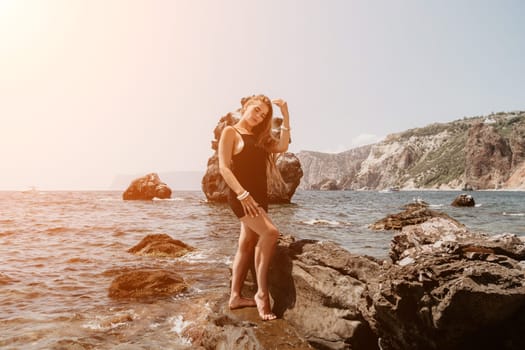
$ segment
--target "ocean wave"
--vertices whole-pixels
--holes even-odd
[[[483,206],[483,204],[481,203],[479,204],[475,204],[476,209],[477,208]]]
[[[184,345],[191,345],[191,340],[183,335],[184,330],[188,327],[194,323],[190,321],[185,321],[182,315],[178,315],[168,319],[168,321],[171,325],[171,331],[177,334],[180,338],[181,343]]]
[[[155,197],[151,200],[156,201],[185,201],[186,199],[181,197],[169,198],[163,199]]]
[[[430,204],[429,207],[432,208],[441,208],[445,206],[442,204]]]
[[[4,274],[0,273],[0,285],[7,284],[15,282],[15,280],[8,276]]]
[[[351,225],[351,223],[347,222],[341,222],[332,220],[318,219],[310,219],[312,220],[302,221],[302,223],[307,225],[311,225],[316,226],[314,225],[327,226],[332,226],[347,225]]]
[[[179,258],[179,259],[188,263],[198,263],[205,262],[209,264],[219,265],[220,264],[224,264],[228,265],[231,264],[231,257],[228,256],[216,258],[218,257],[216,255],[209,252],[195,251],[197,252],[191,252]]]
[[[123,199],[119,197],[118,198],[114,197],[103,197],[105,198],[100,198],[96,199],[99,201],[108,202],[119,202],[123,201]]]
[[[96,319],[86,323],[81,327],[93,330],[102,331],[106,331],[122,327],[134,320],[138,317],[134,310],[129,310],[123,312],[117,313],[113,315],[107,316],[96,316]]]
[[[0,237],[4,236],[8,236],[13,235],[17,232],[14,231],[2,231],[4,232],[0,232]]]
[[[503,212],[502,215],[507,216],[513,216],[520,217],[525,216],[525,213],[511,213]]]
[[[84,264],[88,264],[93,262],[95,261],[90,259],[84,258],[76,257],[67,260],[66,263],[73,264],[78,264],[76,263]]]
[[[65,227],[58,226],[60,227],[55,227],[49,228],[45,230],[45,233],[53,235],[53,234],[57,234],[64,233],[71,231],[71,228]]]

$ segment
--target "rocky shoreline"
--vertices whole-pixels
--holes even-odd
[[[372,257],[352,254],[331,241],[298,240],[291,236],[281,237],[270,270],[270,291],[273,302],[273,310],[279,317],[278,321],[264,322],[259,319],[255,307],[230,311],[227,306],[228,290],[210,297],[206,314],[184,330],[184,336],[192,340],[192,347],[203,349],[417,349],[524,349],[525,344],[522,336],[525,326],[525,238],[510,234],[492,235],[473,232],[446,214],[428,209],[426,203],[407,204],[402,212],[390,215],[370,226],[374,229],[394,230],[389,253],[390,260],[381,261]],[[138,269],[134,271],[124,271],[113,281],[108,294],[111,298],[152,298],[177,294],[188,288],[187,282],[173,271]],[[142,256],[176,258],[196,249],[164,234],[148,235],[128,252]],[[245,294],[250,295],[256,290],[251,278],[245,285]]]

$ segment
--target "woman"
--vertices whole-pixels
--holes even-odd
[[[267,172],[277,171],[273,162],[273,153],[282,153],[287,151],[290,137],[289,117],[287,104],[282,98],[271,101],[264,94],[242,99],[241,117],[238,123],[224,128],[220,139],[218,152],[220,172],[230,189],[228,201],[232,209],[241,222],[241,230],[238,247],[233,264],[231,291],[229,307],[233,309],[250,306],[256,306],[262,320],[272,320],[276,318],[271,309],[268,287],[268,268],[280,233],[267,215],[268,206],[267,193]],[[257,291],[253,299],[243,298],[241,292],[252,258],[254,256],[257,284]],[[272,103],[280,108],[283,118],[279,140],[274,139],[271,134],[272,114]]]

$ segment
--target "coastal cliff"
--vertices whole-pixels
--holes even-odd
[[[479,189],[525,189],[525,111],[502,112],[485,116],[466,118],[447,123],[435,123],[422,128],[416,128],[387,136],[385,140],[375,144],[360,147],[336,154],[306,151],[299,152],[296,156],[300,159],[304,175],[300,185],[300,189],[324,189],[353,190],[365,189],[380,190],[396,187],[407,189],[460,189],[466,185]]]

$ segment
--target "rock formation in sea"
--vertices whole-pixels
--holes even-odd
[[[470,195],[464,194],[460,194],[455,198],[451,204],[451,206],[460,207],[473,207],[475,206],[475,202],[474,198]]]
[[[179,240],[174,239],[166,234],[150,234],[145,237],[136,245],[128,250],[130,253],[141,256],[168,257],[174,258],[182,256],[189,252],[196,250],[192,247]]]
[[[298,186],[303,175],[301,164],[297,156],[289,152],[287,152],[278,156],[276,166],[280,173],[281,179],[276,178],[268,180],[269,203],[289,203]],[[214,139],[211,143],[214,154],[209,158],[206,172],[202,180],[202,189],[208,200],[215,202],[225,202],[227,199],[229,188],[224,181],[219,171],[218,157],[217,153],[219,140],[224,127],[235,124],[239,119],[233,113],[229,113],[220,119],[214,130]],[[278,138],[278,133],[273,134]],[[276,120],[275,124],[280,124]]]
[[[109,288],[108,296],[112,298],[143,298],[163,296],[170,296],[179,294],[186,290],[188,286],[179,275],[171,271],[156,269],[147,269],[143,268],[124,272],[113,280]]]
[[[112,282],[109,288],[108,296],[112,298],[132,298],[137,299],[141,298],[170,296],[178,294],[186,290],[188,286],[181,276],[172,271],[155,268],[143,267],[135,269],[124,269],[123,271],[109,272],[109,273],[118,275]],[[179,240],[174,239],[166,234],[151,234],[146,236],[137,244],[128,250],[129,253],[141,256],[155,257],[160,258],[178,258],[196,249]]]
[[[381,190],[398,186],[403,189],[429,188],[434,189],[461,189],[466,182],[475,189],[496,189],[500,188],[525,189],[525,111],[512,112],[492,114],[488,116],[466,118],[448,123],[438,123],[389,135],[381,142],[336,154],[302,151],[297,154],[301,162],[304,173],[300,186],[303,189],[321,189],[321,184],[333,181],[326,189],[334,188],[349,190],[368,189]]]
[[[132,181],[132,182],[123,194],[123,200],[152,200],[153,198],[166,199],[171,197],[172,191],[165,183],[160,180],[159,175],[155,173],[151,173],[136,179]]]
[[[399,213],[391,214],[384,218],[377,221],[369,226],[370,229],[375,230],[400,230],[404,227],[410,225],[414,225],[422,223],[433,217],[444,217],[452,221],[456,221],[447,215],[441,212],[432,210],[428,208],[428,204],[424,202],[418,202],[416,203],[410,203],[404,206],[405,210]]]
[[[207,349],[219,345],[223,348],[238,348],[236,344],[242,344],[242,348],[281,348],[282,338],[276,337],[277,347],[273,346],[268,336],[272,326],[285,330],[292,335],[291,341],[301,349],[305,346],[301,339],[306,340],[313,349],[371,349],[376,350],[427,349],[525,349],[525,340],[522,335],[525,327],[525,240],[514,235],[506,234],[493,236],[472,232],[462,224],[442,213],[425,210],[425,204],[409,205],[404,213],[397,213],[397,217],[413,218],[419,209],[425,220],[405,220],[391,241],[390,260],[380,261],[371,257],[355,255],[329,241],[296,240],[292,237],[283,237],[280,241],[270,269],[270,290],[273,301],[273,310],[280,318],[279,323],[258,321],[254,308],[231,311],[224,307],[227,299],[216,300],[207,324],[200,325],[200,333],[194,330],[195,344]],[[269,333],[257,333],[260,327],[268,327]]]

